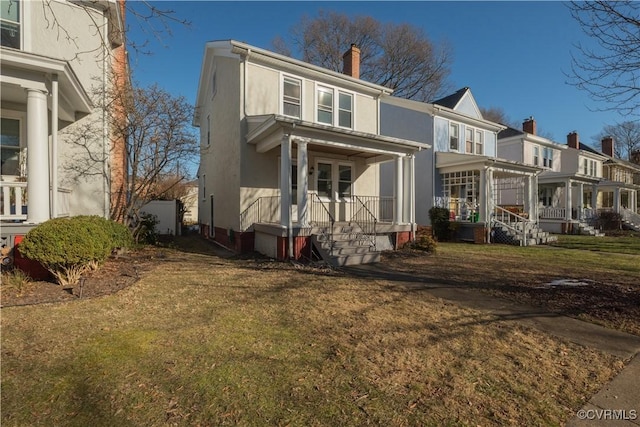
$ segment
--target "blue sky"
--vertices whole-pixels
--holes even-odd
[[[267,49],[272,49],[272,40],[279,35],[284,36],[304,15],[315,16],[319,10],[332,10],[350,15],[369,15],[382,22],[407,23],[423,29],[430,38],[436,41],[446,41],[452,46],[454,59],[450,79],[453,90],[469,86],[480,107],[501,107],[512,120],[519,122],[534,115],[540,131],[552,136],[557,142],[566,143],[567,132],[578,131],[582,142],[592,144],[592,138],[602,130],[603,126],[624,120],[613,112],[593,112],[598,106],[585,93],[566,83],[574,43],[589,43],[563,3],[552,1],[526,2],[457,2],[384,2],[380,1],[338,2],[266,2],[168,1],[159,1],[157,7],[175,10],[177,16],[191,21],[191,28],[173,25],[173,36],[151,41],[152,56],[131,54],[134,79],[142,85],[157,83],[172,93],[183,95],[192,103],[195,99],[205,42],[213,40],[234,39]],[[143,33],[134,19],[129,18],[130,38],[141,40],[150,36]],[[133,3],[134,7],[141,7],[141,3]]]

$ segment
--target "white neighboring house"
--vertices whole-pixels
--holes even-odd
[[[277,259],[322,257],[335,264],[370,262],[379,259],[378,250],[411,240],[414,228],[412,176],[415,152],[429,148],[428,144],[381,135],[379,117],[381,98],[392,93],[389,89],[359,79],[359,49],[354,46],[344,55],[345,73],[338,73],[240,42],[229,40],[206,43],[196,103],[194,124],[200,128],[201,152],[199,171],[200,204],[198,210],[202,233],[223,245],[240,252],[255,250]],[[391,181],[397,197],[380,197],[380,162],[393,162],[395,173]]]
[[[91,96],[92,87],[109,85],[109,74],[118,63],[119,70],[126,73],[124,56],[122,14],[125,1],[111,0],[84,2],[58,0],[45,3],[39,1],[1,0],[1,7],[1,128],[0,213],[2,246],[11,246],[32,227],[51,218],[87,214],[109,217],[111,201],[111,185],[118,179],[113,172],[123,173],[123,157],[113,158],[116,151],[122,156],[122,150],[114,150],[109,127]],[[71,144],[65,136],[90,121],[101,121],[100,131],[91,142],[90,153]],[[95,165],[95,173],[79,176],[69,171],[70,162],[83,161],[94,155],[108,160]]]
[[[481,243],[493,241],[522,245],[544,243],[550,239],[548,235],[538,230],[536,222],[536,209],[537,181],[541,168],[518,161],[504,159],[497,153],[497,134],[506,127],[484,119],[469,88],[465,87],[450,95],[430,103],[417,102],[390,96],[383,97],[381,107],[381,131],[386,135],[423,141],[433,147],[417,154],[415,162],[416,220],[418,224],[430,225],[429,211],[433,206],[443,207],[449,210],[450,220],[458,224],[457,238]],[[387,182],[393,172],[383,164],[381,184]],[[383,186],[381,194],[390,194],[389,186]]]

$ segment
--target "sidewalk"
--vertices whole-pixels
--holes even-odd
[[[466,307],[491,313],[501,320],[514,321],[584,346],[598,349],[630,361],[620,374],[616,377],[598,393],[592,397],[582,410],[577,412],[575,417],[567,422],[567,426],[578,427],[607,426],[640,427],[640,337],[548,311],[543,308],[523,305],[486,294],[476,289],[471,289],[459,286],[430,283],[418,277],[399,273],[386,271],[381,263],[346,267],[344,271],[359,277],[385,279],[409,287],[418,287],[427,291],[434,296]]]

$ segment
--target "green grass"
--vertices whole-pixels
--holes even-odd
[[[617,236],[613,237],[609,236],[599,237],[575,235],[560,235],[558,241],[553,246],[571,249],[577,249],[603,252],[607,252],[625,254],[640,255],[640,236],[634,235],[625,237],[623,236]]]
[[[558,425],[564,423],[597,390],[622,368],[621,360],[502,320],[488,314],[465,309],[431,297],[428,293],[383,280],[360,279],[339,275],[319,275],[311,271],[263,267],[254,261],[226,261],[202,255],[168,252],[165,262],[132,287],[112,296],[63,304],[2,309],[2,426],[14,426],[265,425],[320,426],[383,425],[387,426],[434,425]],[[466,245],[444,245],[445,258]]]

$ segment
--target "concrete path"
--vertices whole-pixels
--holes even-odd
[[[344,271],[356,276],[389,280],[403,286],[414,287],[425,290],[434,296],[467,307],[488,312],[503,320],[517,322],[584,346],[598,349],[630,361],[620,374],[616,377],[598,393],[568,422],[566,426],[579,427],[612,426],[619,427],[640,427],[640,337],[600,326],[595,324],[547,311],[542,308],[517,304],[507,300],[487,294],[477,289],[466,288],[463,286],[429,282],[419,277],[385,270],[383,264],[364,265],[345,267]]]

